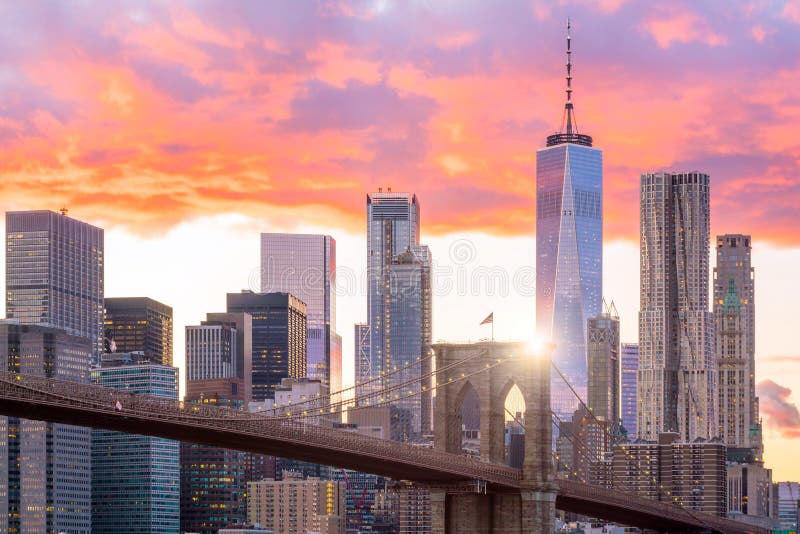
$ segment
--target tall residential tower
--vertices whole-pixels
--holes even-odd
[[[713,320],[708,308],[710,210],[709,205],[709,175],[697,172],[680,173],[658,172],[642,174],[640,195],[640,286],[638,396],[638,437],[648,440],[656,440],[660,432],[677,432],[683,441],[693,441],[697,438],[710,439],[717,436],[716,366],[713,355]]]
[[[537,150],[536,201],[536,301],[537,333],[556,343],[552,359],[579,393],[585,395],[587,383],[586,334],[587,320],[601,313],[602,289],[602,150],[592,147],[592,137],[578,132],[572,100],[571,39],[568,26],[567,49],[567,96],[561,130],[547,138],[547,147]],[[570,415],[578,403],[558,377],[553,380],[552,399],[553,411]]]

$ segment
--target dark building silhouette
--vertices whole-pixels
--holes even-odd
[[[173,362],[173,311],[171,307],[147,297],[131,297],[127,298],[105,298],[104,338],[104,353],[119,352],[124,353],[133,352],[143,352],[146,360],[151,363],[171,366]]]

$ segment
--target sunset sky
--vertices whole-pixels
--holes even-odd
[[[68,208],[71,216],[106,228],[106,296],[150,296],[175,307],[176,362],[183,363],[183,327],[224,308],[225,292],[257,287],[260,231],[326,232],[337,239],[340,289],[337,329],[344,339],[345,370],[352,373],[353,322],[365,320],[365,194],[382,186],[418,194],[422,211],[422,241],[430,245],[435,262],[434,339],[459,340],[489,336],[476,325],[494,310],[497,338],[528,338],[534,323],[535,152],[560,125],[564,99],[565,23],[572,18],[575,103],[580,132],[591,134],[604,153],[605,295],[618,305],[624,341],[636,341],[638,301],[638,179],[642,171],[665,169],[708,171],[712,181],[712,233],[752,233],[756,273],[757,367],[768,462],[777,480],[800,479],[800,465],[792,455],[800,437],[800,350],[798,344],[800,278],[800,0],[677,2],[606,0],[517,1],[375,0],[355,1],[36,2],[0,3],[0,207],[6,210]],[[479,279],[487,270],[504,273],[509,286],[491,288]]]

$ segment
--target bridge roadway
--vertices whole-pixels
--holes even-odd
[[[0,414],[9,416],[140,434],[302,460],[449,488],[467,488],[477,480],[484,481],[492,492],[517,492],[525,486],[521,470],[422,447],[383,440],[296,420],[247,413],[228,409],[125,393],[115,389],[0,371]],[[708,514],[691,513],[677,506],[621,492],[570,481],[558,481],[557,508],[634,526],[672,532],[716,532],[728,534],[762,533],[767,531]],[[118,400],[122,409],[116,409]]]

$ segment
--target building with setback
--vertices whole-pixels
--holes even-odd
[[[155,364],[171,366],[173,362],[173,311],[171,307],[146,297],[133,297],[129,298],[105,298],[104,303],[105,308],[104,325],[104,352],[143,352],[146,360]]]
[[[654,441],[661,432],[677,432],[683,441],[693,441],[697,438],[711,439],[717,435],[717,368],[713,351],[713,321],[708,309],[710,192],[709,175],[697,172],[680,173],[659,172],[642,174],[640,192],[640,288],[638,396],[638,437]]]
[[[6,212],[6,316],[25,324],[36,324],[61,329],[72,335],[78,335],[91,339],[93,346],[92,364],[98,364],[103,345],[104,271],[104,231],[87,223],[50,211]]]
[[[537,150],[536,173],[536,300],[537,333],[555,343],[553,361],[581,396],[585,396],[587,384],[586,339],[587,320],[601,312],[602,286],[602,151],[592,146],[592,136],[579,133],[572,100],[571,39],[568,26],[567,47],[567,96],[560,131],[547,137],[547,147]],[[554,375],[551,408],[560,415],[569,417],[577,406],[577,400],[560,378]]]
[[[588,319],[587,330],[587,348],[588,382],[587,405],[596,418],[609,422],[614,426],[618,427],[620,416],[620,322],[612,303],[610,311]]]
[[[180,442],[171,440],[99,429],[93,429],[92,434],[91,459],[92,473],[92,533],[97,534],[115,534],[121,532],[148,532],[154,534],[170,534],[178,531],[180,524]],[[144,352],[105,354],[100,368],[92,369],[92,383],[133,393],[174,400],[178,399],[178,368],[167,365],[154,364]]]
[[[0,532],[65,532],[88,534],[92,531],[91,510],[91,454],[91,429],[60,424],[10,417],[0,417],[0,458],[4,467],[0,472],[0,485],[7,493],[0,502]],[[23,325],[11,320],[0,321],[0,365],[10,372],[88,383],[90,362],[96,347],[95,340],[88,337],[68,334],[64,330],[36,325]]]
[[[274,398],[274,391],[283,378],[302,378],[306,376],[307,341],[306,304],[289,293],[255,293],[251,291],[243,291],[239,293],[227,293],[227,313],[249,313],[252,318],[252,333],[250,381],[253,401],[261,401]]]
[[[290,293],[306,304],[308,337],[307,354],[307,376],[312,379],[319,380],[330,387],[332,391],[339,391],[341,387],[341,338],[336,332],[336,241],[331,236],[310,234],[261,233],[261,289],[262,293],[279,292]]]
[[[718,235],[716,243],[716,264],[713,283],[713,305],[716,341],[716,362],[718,366],[719,424],[719,434],[728,447],[754,449],[756,460],[762,460],[763,452],[761,425],[755,387],[755,337],[754,270],[751,264],[751,242],[750,235]]]

